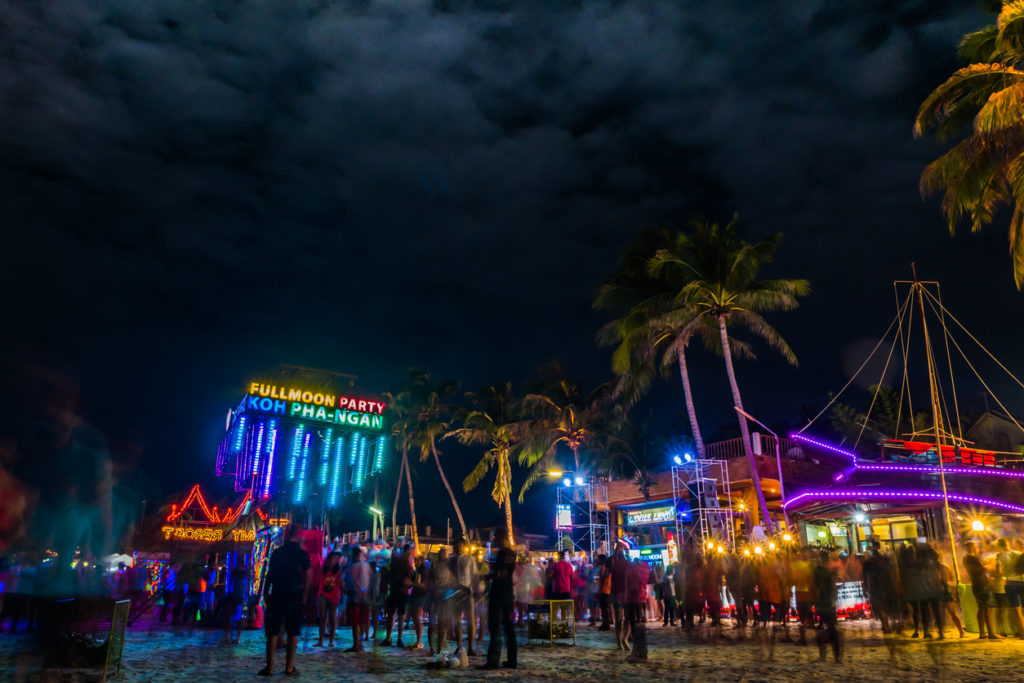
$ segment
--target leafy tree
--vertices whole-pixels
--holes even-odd
[[[406,392],[411,402],[412,418],[410,429],[410,444],[420,450],[420,462],[433,458],[444,486],[450,497],[464,538],[468,538],[468,531],[455,495],[442,467],[437,442],[452,430],[450,417],[454,407],[448,402],[458,391],[458,384],[450,380],[434,383],[429,374],[417,369],[409,370],[410,380]]]
[[[391,433],[401,454],[401,463],[392,514],[393,528],[393,539],[397,544],[397,513],[403,474],[406,480],[414,545],[418,550],[418,534],[410,465],[408,454],[414,443],[416,412],[412,394],[406,388],[393,392],[386,392],[384,396],[393,417]]]
[[[717,223],[695,222],[687,233],[681,236],[672,248],[660,249],[650,263],[651,274],[657,276],[667,270],[679,270],[688,278],[678,295],[679,300],[700,311],[702,317],[714,322],[718,330],[727,374],[735,406],[742,410],[743,406],[733,364],[733,353],[727,328],[731,325],[749,331],[775,349],[790,363],[796,365],[796,357],[789,345],[775,329],[762,317],[761,313],[792,310],[798,306],[797,297],[809,292],[809,282],[801,279],[758,280],[761,270],[770,263],[782,236],[775,234],[760,242],[751,245],[737,236],[737,217],[733,221],[724,226]],[[771,525],[750,440],[746,419],[737,413],[744,448],[750,461],[753,484],[758,497],[761,514],[769,531]]]
[[[1024,0],[1003,3],[995,24],[965,36],[960,42],[959,53],[970,65],[958,70],[923,101],[915,119],[914,134],[919,137],[932,131],[941,142],[963,136],[953,147],[925,168],[920,179],[922,195],[942,193],[942,210],[951,234],[965,218],[974,233],[991,223],[998,208],[1005,205],[1013,208],[1009,223],[1009,242],[1015,283],[1019,290],[1024,282],[1024,119]],[[999,3],[990,3],[992,9],[998,9]]]
[[[487,449],[474,469],[463,481],[463,489],[467,492],[477,487],[490,469],[496,468],[495,482],[491,493],[492,499],[503,509],[510,544],[514,544],[514,538],[511,507],[512,469],[511,460],[513,452],[517,445],[516,433],[522,431],[515,419],[516,409],[510,382],[500,385],[487,387],[481,392],[466,394],[474,407],[462,421],[462,427],[452,430],[445,437],[455,438],[464,445],[485,445]]]
[[[644,231],[627,249],[618,271],[596,294],[594,307],[621,311],[625,314],[604,326],[597,335],[601,345],[615,345],[611,364],[618,378],[614,396],[625,398],[627,405],[632,405],[647,391],[658,370],[666,377],[674,365],[678,367],[684,395],[686,413],[698,456],[705,457],[704,444],[694,405],[686,353],[689,343],[698,336],[707,350],[720,355],[722,351],[717,324],[679,295],[693,274],[683,268],[658,268],[652,272],[651,263],[660,251],[681,253],[690,243],[683,232],[663,230],[658,232]],[[732,352],[741,356],[752,356],[748,344],[732,339]]]

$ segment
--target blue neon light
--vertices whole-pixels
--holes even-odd
[[[294,502],[299,503],[303,501],[305,496],[305,486],[307,478],[309,454],[312,434],[306,432],[302,448],[300,472],[295,490]]]
[[[288,469],[288,480],[294,480],[296,475],[296,469],[301,451],[301,446],[303,439],[304,427],[300,425],[295,430],[292,443],[291,452]]]
[[[274,463],[274,455],[276,447],[277,433],[276,421],[270,421],[270,434],[268,440],[267,452],[268,456],[268,464],[266,470],[266,474],[262,494],[263,499],[269,497],[272,480],[273,467]]]
[[[327,482],[330,459],[330,450],[332,443],[333,430],[329,428],[325,430],[321,453],[321,460],[318,480],[319,486],[325,486]]]
[[[263,445],[263,440],[266,427],[266,424],[263,420],[258,423],[256,442],[253,452],[252,476],[256,476],[258,472]]]
[[[372,469],[372,472],[380,472],[383,468],[383,462],[385,453],[387,437],[382,435],[383,436],[378,437],[376,444],[376,451]]]
[[[339,436],[335,445],[335,449],[333,467],[333,474],[328,499],[328,505],[331,507],[337,506],[344,463],[344,438]]]
[[[243,415],[238,418],[232,449],[233,453],[238,453],[241,451],[245,435],[245,431],[247,416]]]
[[[357,468],[355,473],[354,488],[359,489],[361,488],[363,481],[366,462],[367,439],[359,434],[359,456]]]

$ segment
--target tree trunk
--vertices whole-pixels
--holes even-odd
[[[743,445],[750,464],[753,488],[758,500],[760,513],[767,533],[771,534],[773,530],[762,487],[756,459],[753,452],[746,418],[737,412]],[[727,374],[733,396],[734,405],[742,410],[743,406],[733,366],[729,341],[724,316],[719,316],[718,320]]]
[[[503,461],[499,467],[499,476],[503,477],[502,489],[503,491],[503,504],[507,529],[508,541],[510,547],[515,546],[514,539],[512,519],[510,494],[511,488],[511,467],[507,453],[499,456]]]
[[[449,494],[453,504],[461,529],[463,538],[468,539],[467,529],[459,506],[456,499],[453,491],[444,473],[439,459],[439,455],[433,438],[431,438],[431,449],[433,456],[436,465],[443,483]]]
[[[573,453],[575,464],[575,472],[578,477],[580,473],[579,446],[577,445],[572,445],[571,449]]]
[[[400,469],[396,486],[396,490],[392,514],[393,524],[392,533],[393,531],[392,542],[397,547],[397,512],[399,499],[402,486],[402,481],[406,463],[404,457],[401,462]]]
[[[698,457],[702,459],[705,458],[705,449],[694,406],[685,353],[685,349],[680,349],[678,353],[678,361],[683,388],[686,406],[692,433],[695,443]]]
[[[404,444],[402,454],[409,497],[409,502],[411,519],[413,534],[413,539],[414,555],[420,552],[418,540],[418,535],[417,522],[415,513],[414,498],[411,477],[411,469],[408,462],[408,447]]]

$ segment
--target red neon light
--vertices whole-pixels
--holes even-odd
[[[207,504],[199,488],[199,484],[195,484],[180,506],[172,504],[172,510],[165,521],[171,522],[176,521],[193,503],[197,501],[208,522],[216,524],[231,524],[238,518],[252,494],[248,491],[238,506],[234,508],[229,507],[223,515],[218,514],[218,507],[214,506],[212,510]],[[261,518],[265,519],[261,512]]]

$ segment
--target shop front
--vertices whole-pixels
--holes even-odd
[[[677,561],[677,546],[678,524],[689,525],[691,513],[688,501],[668,499],[663,500],[617,506],[614,510],[615,521],[619,532],[619,536],[630,541],[632,547],[628,554],[634,559],[641,559],[652,565],[667,566]]]

